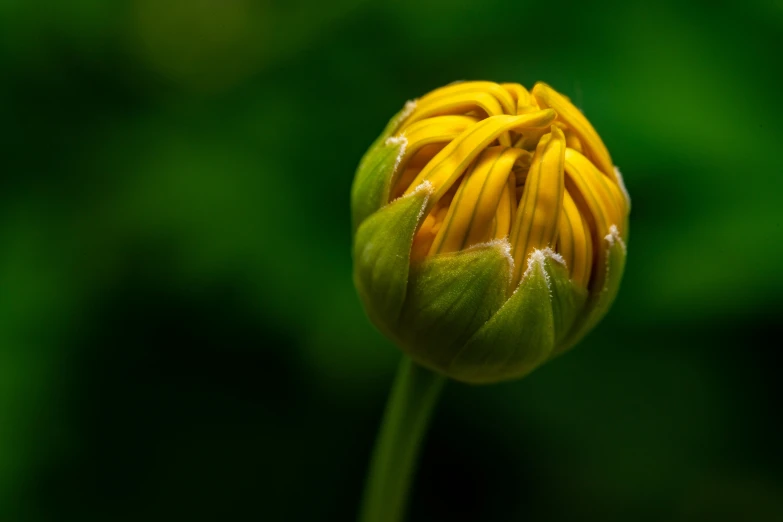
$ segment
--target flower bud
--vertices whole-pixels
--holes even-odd
[[[605,315],[617,293],[624,268],[630,201],[621,177],[601,139],[586,118],[564,96],[540,82],[529,93],[522,85],[467,81],[437,89],[407,105],[390,123],[364,156],[356,172],[351,197],[354,241],[354,280],[368,316],[378,328],[419,364],[463,382],[488,383],[521,377],[549,359],[572,347]]]

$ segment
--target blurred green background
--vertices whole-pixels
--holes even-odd
[[[371,447],[400,353],[367,322],[352,286],[348,193],[361,154],[405,101],[453,80],[545,81],[571,97],[593,122],[623,172],[633,200],[628,265],[621,293],[610,315],[576,350],[517,382],[485,387],[448,384],[427,440],[411,508],[410,521],[783,521],[783,448],[780,332],[783,283],[781,56],[783,52],[783,2],[556,3],[498,0],[473,3],[446,1],[162,0],[41,2],[2,0],[0,9],[0,521],[270,520],[353,520]]]

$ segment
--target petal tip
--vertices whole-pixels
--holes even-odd
[[[385,142],[385,146],[391,147],[398,146],[399,150],[395,159],[393,168],[393,172],[396,173],[403,158],[406,152],[407,147],[408,143],[408,139],[404,136],[392,136],[387,138]]]
[[[410,195],[423,191],[427,192],[430,196],[434,191],[434,185],[428,180],[424,180],[424,181],[414,188]]]
[[[566,265],[565,261],[561,255],[555,252],[549,247],[541,249],[534,249],[528,257],[527,267],[520,280],[520,283],[532,274],[534,270],[538,269],[543,276],[551,298],[552,290],[550,276],[546,269],[545,263],[548,258],[555,262],[564,266]],[[517,289],[522,285],[520,284]]]
[[[507,238],[502,238],[498,239],[494,239],[484,243],[473,244],[468,250],[483,248],[492,248],[499,252],[508,262],[509,272],[508,276],[510,284],[513,276],[515,266],[512,251],[512,247]]]
[[[399,118],[400,122],[404,121],[417,107],[417,100],[408,100],[405,104]]]
[[[613,247],[616,241],[620,245],[624,253],[627,251],[626,246],[619,232],[617,225],[613,224],[609,227],[609,234],[606,235],[604,239],[608,242],[608,248]]]

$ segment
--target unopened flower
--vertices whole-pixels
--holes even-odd
[[[373,323],[419,364],[461,381],[480,383],[518,378],[574,345],[605,315],[617,293],[625,262],[630,202],[619,171],[615,168],[606,147],[588,120],[562,95],[540,82],[529,93],[522,85],[466,81],[440,88],[405,106],[366,153],[359,166],[352,189],[354,248],[354,279],[365,308]]]

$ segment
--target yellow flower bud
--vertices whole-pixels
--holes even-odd
[[[607,150],[591,124],[571,102],[546,84],[538,83],[529,93],[522,85],[485,82],[462,82],[439,88],[406,105],[362,159],[351,190],[354,237],[354,280],[370,319],[419,364],[465,382],[492,382],[519,377],[578,342],[606,313],[617,292],[624,267],[630,199]]]

